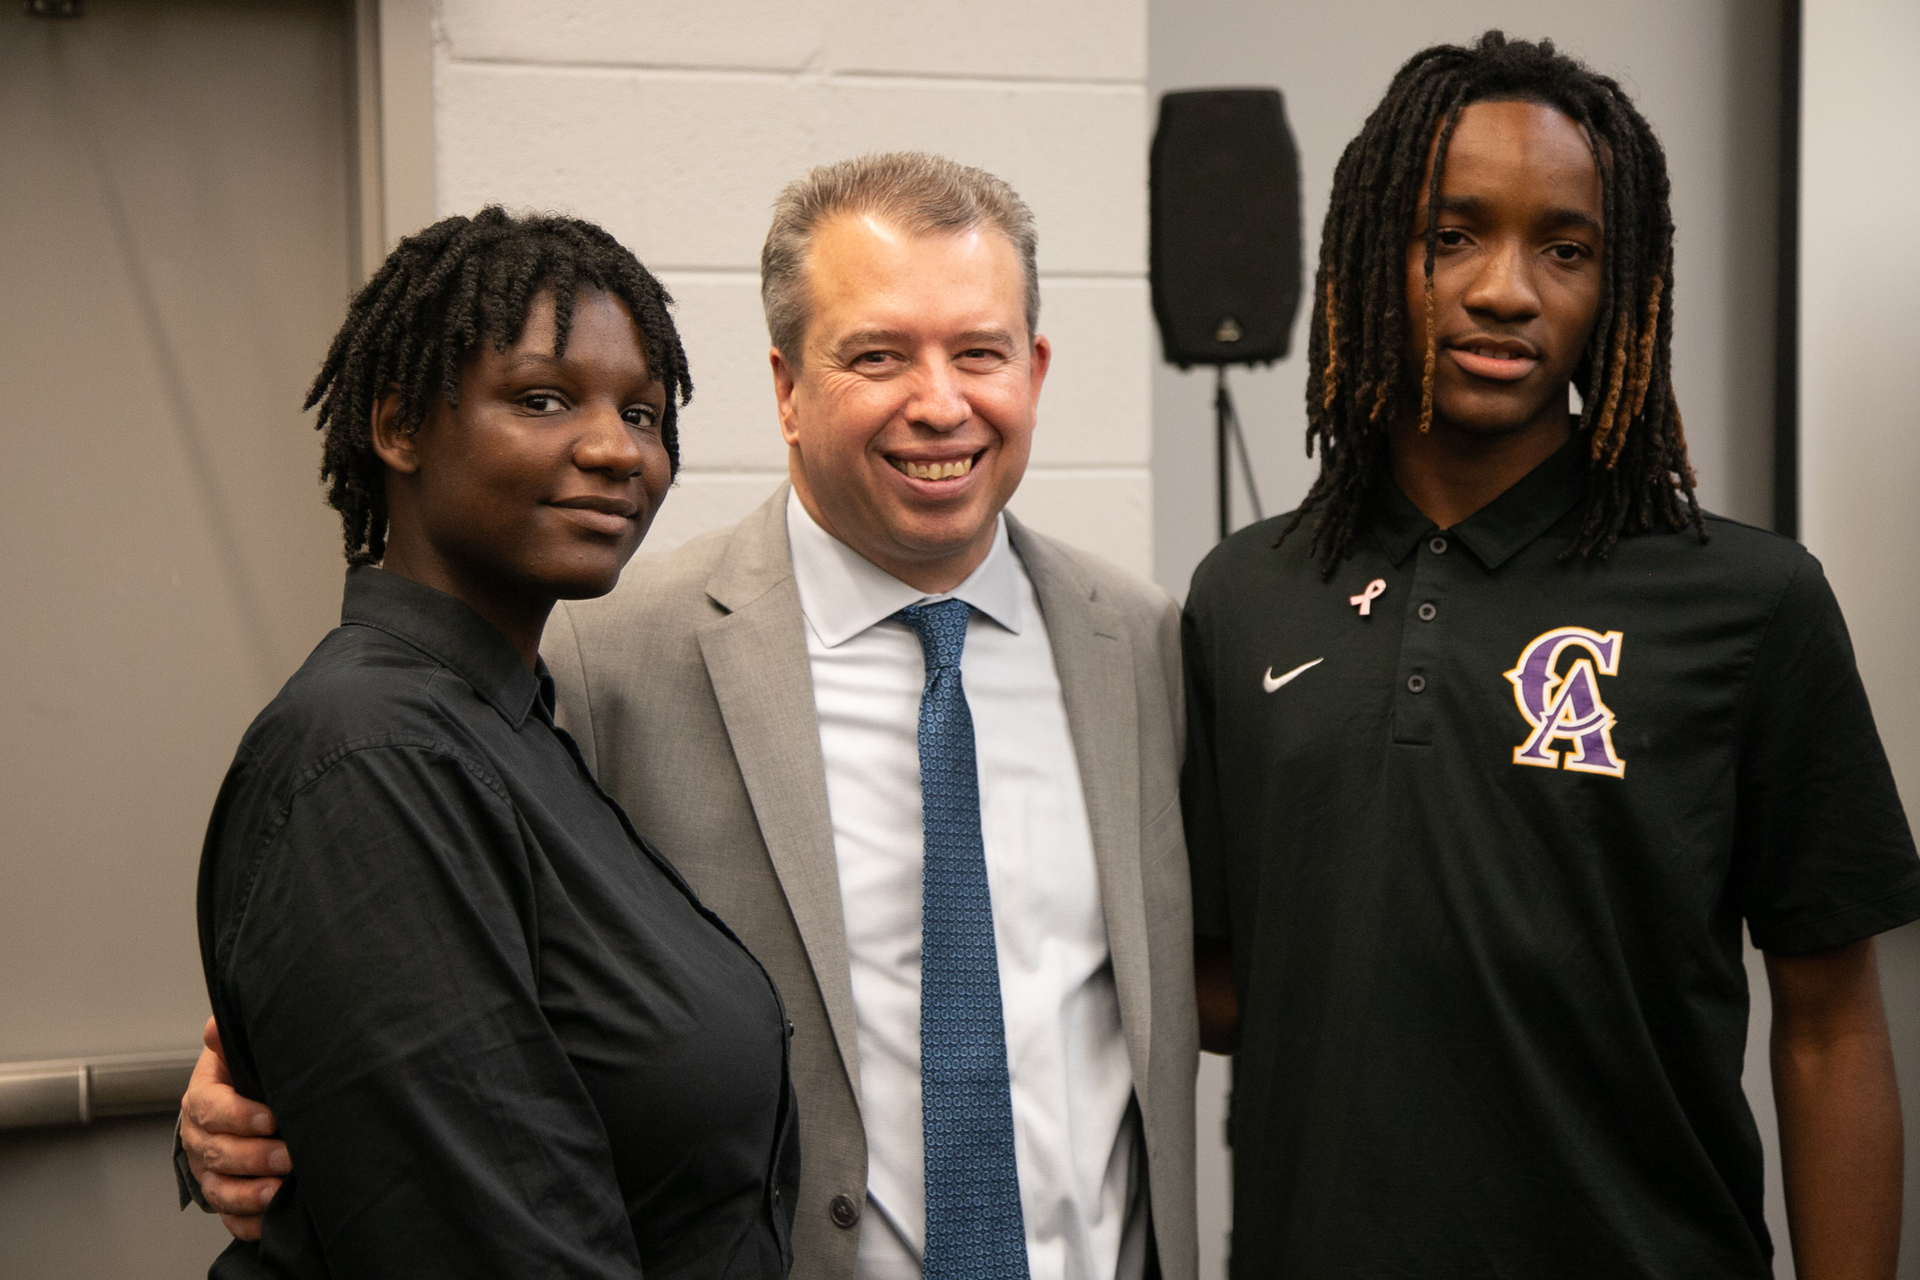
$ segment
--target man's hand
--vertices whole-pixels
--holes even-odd
[[[1783,1176],[1796,1274],[1803,1280],[1893,1280],[1901,1232],[1903,1155],[1902,1119],[1893,1059],[1871,938],[1827,951],[1797,956],[1766,956],[1773,1005],[1771,1057],[1782,1150]]]
[[[236,1239],[257,1241],[261,1232],[261,1217],[292,1166],[286,1144],[270,1136],[277,1126],[269,1108],[243,1097],[233,1088],[215,1020],[210,1017],[202,1037],[206,1047],[195,1067],[182,1102],[181,1137],[190,1168],[208,1203],[218,1211],[223,1223]]]

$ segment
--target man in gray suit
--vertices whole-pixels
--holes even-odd
[[[742,523],[630,568],[613,595],[556,611],[543,646],[565,722],[603,786],[770,970],[789,1009],[804,1166],[794,1237],[797,1278],[1194,1277],[1193,1104],[1197,1044],[1186,858],[1176,800],[1181,717],[1176,609],[1161,592],[1002,514],[1024,471],[1051,348],[1035,330],[1038,307],[1031,214],[1004,182],[933,156],[899,153],[819,168],[783,192],[762,259],[774,381],[791,480]],[[223,1173],[265,1173],[261,1141],[205,1133],[252,1122],[205,1074],[188,1095],[186,1140],[213,1203],[229,1211],[261,1203]]]

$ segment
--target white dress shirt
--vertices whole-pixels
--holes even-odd
[[[857,1258],[857,1280],[918,1280],[926,1239],[919,1024],[923,835],[917,741],[925,658],[916,634],[890,616],[909,604],[956,597],[972,606],[960,671],[975,729],[983,835],[1007,1042],[1016,1158],[1032,1280],[1138,1280],[1145,1260],[1144,1187],[1136,1169],[1133,1091],[1085,803],[1062,695],[1038,599],[1001,522],[988,558],[952,593],[931,596],[894,578],[825,532],[790,494],[787,521],[818,715],[857,1021],[861,1107],[869,1152],[868,1201]]]

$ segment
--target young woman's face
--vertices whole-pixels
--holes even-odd
[[[437,559],[465,588],[530,601],[594,597],[609,591],[645,534],[669,486],[669,462],[662,436],[667,394],[648,368],[638,328],[622,300],[587,288],[576,296],[565,355],[554,357],[555,303],[550,290],[535,297],[518,340],[503,353],[484,342],[463,373],[457,409],[441,400],[410,442],[414,468],[408,479],[420,532]]]
[[[1434,429],[1485,435],[1511,432],[1566,418],[1568,385],[1594,327],[1602,293],[1603,209],[1600,177],[1587,136],[1573,120],[1552,107],[1526,102],[1480,102],[1462,109],[1449,144],[1442,184],[1433,277],[1433,326],[1435,338]],[[1405,295],[1410,324],[1404,359],[1416,403],[1426,347],[1424,258],[1431,156],[1406,249]]]

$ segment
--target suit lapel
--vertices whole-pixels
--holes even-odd
[[[793,575],[785,522],[786,484],[742,523],[706,586],[709,595],[727,614],[700,629],[698,641],[736,760],[766,846],[810,962],[856,1098],[859,1085],[857,1036],[836,859],[803,620]]]
[[[1034,585],[1044,618],[1064,701],[1088,813],[1122,1020],[1136,1082],[1148,1080],[1151,987],[1141,869],[1138,714],[1130,639],[1119,612],[1095,600],[1092,587],[1067,557],[1008,515],[1010,540]]]

